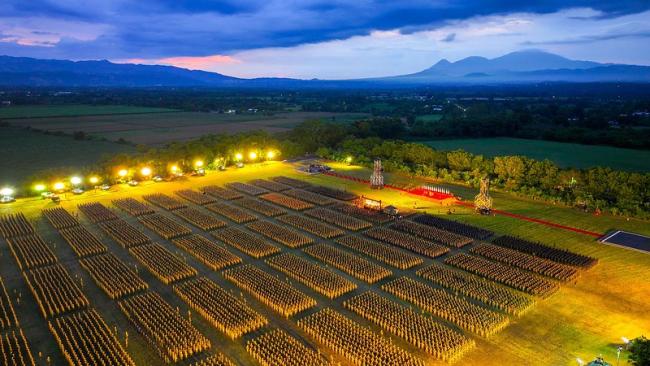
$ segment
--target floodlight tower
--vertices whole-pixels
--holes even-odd
[[[383,170],[382,164],[380,159],[375,159],[374,162],[374,169],[372,174],[370,178],[370,184],[372,189],[383,189],[384,185]]]

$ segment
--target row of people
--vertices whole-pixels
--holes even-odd
[[[265,260],[270,266],[288,275],[329,298],[335,298],[343,294],[351,291],[357,288],[356,284],[342,276],[335,273],[308,260],[299,257],[291,253],[284,253]]]
[[[247,291],[260,301],[284,316],[288,317],[312,307],[316,305],[316,301],[312,298],[306,295],[289,284],[258,268],[252,265],[248,264],[226,270],[223,273],[226,278],[234,283],[239,287]]]
[[[318,220],[303,216],[291,214],[278,217],[278,221],[285,223],[323,238],[331,238],[343,235],[344,231],[336,227],[326,224],[325,224]]]
[[[383,279],[393,274],[389,269],[358,256],[326,244],[317,244],[304,249],[303,251],[313,257],[323,262],[333,266],[351,275],[368,283],[374,283]]]
[[[259,221],[252,222],[246,225],[246,227],[254,231],[291,248],[297,248],[312,243],[314,240],[310,237],[294,230],[265,220],[257,220]]]
[[[245,334],[258,329],[266,325],[268,320],[244,302],[231,294],[211,280],[204,277],[190,280],[173,286],[175,293],[193,309],[200,314],[219,331],[225,333],[229,338],[234,339],[238,338]]]
[[[273,203],[293,210],[300,211],[310,208],[314,207],[314,205],[308,202],[306,202],[297,198],[291,197],[285,195],[280,193],[273,192],[267,194],[261,195],[260,198]]]

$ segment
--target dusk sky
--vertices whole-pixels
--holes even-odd
[[[454,1],[450,0],[424,1],[367,0],[345,1],[294,0],[290,1],[266,0],[211,1],[143,0],[4,0],[0,12],[0,55],[79,60],[106,59],[113,61],[171,65],[218,72],[239,77],[276,76],[285,77],[339,79],[403,74],[423,70],[443,58],[453,61],[472,55],[495,57],[517,50],[540,49],[571,58],[606,62],[650,65],[650,0],[593,1],[585,0],[521,1]]]

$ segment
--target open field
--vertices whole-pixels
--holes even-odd
[[[139,144],[159,145],[174,141],[181,141],[199,137],[206,134],[233,133],[257,130],[265,130],[271,132],[277,132],[286,131],[306,120],[319,119],[329,120],[333,117],[348,120],[364,116],[363,114],[347,114],[323,112],[298,112],[278,113],[270,116],[262,114],[248,114],[244,115],[194,112],[171,112],[166,113],[120,114],[89,116],[41,118],[29,118],[9,121],[15,126],[29,126],[37,129],[70,133],[77,131],[83,131],[90,135],[103,137],[113,141],[122,139]]]
[[[416,117],[416,121],[421,122],[437,122],[442,118],[442,114],[430,114],[426,115],[419,115]]]
[[[132,146],[106,141],[75,140],[70,136],[55,136],[20,128],[8,127],[0,127],[0,157],[0,183],[7,184],[15,184],[37,173],[48,169],[65,167],[78,168],[96,163],[105,154],[114,154],[122,152],[131,152],[135,150]]]
[[[484,155],[490,157],[508,155],[521,155],[540,160],[548,159],[563,167],[587,168],[597,166],[611,167],[616,170],[641,171],[650,171],[650,151],[636,150],[594,145],[586,145],[537,140],[531,140],[512,138],[481,138],[477,139],[462,139],[421,141],[421,142],[438,150],[448,151],[462,149],[471,153]]]
[[[109,192],[88,192],[81,196],[65,196],[60,206],[73,213],[77,213],[81,225],[99,238],[118,259],[137,271],[138,276],[187,320],[190,309],[197,309],[196,303],[190,307],[170,285],[166,285],[138,262],[129,252],[102,231],[77,209],[79,203],[99,202],[198,272],[198,276],[208,278],[228,293],[267,320],[267,324],[236,339],[229,337],[197,310],[191,311],[191,324],[212,343],[209,353],[222,352],[240,365],[254,365],[258,363],[246,349],[246,342],[259,337],[274,328],[280,328],[300,342],[302,353],[318,348],[324,356],[347,366],[355,355],[354,348],[344,356],[332,350],[314,337],[313,324],[303,321],[314,317],[323,308],[329,307],[379,336],[383,330],[375,322],[384,315],[376,310],[388,306],[410,324],[415,322],[454,341],[444,357],[458,359],[462,365],[574,365],[576,356],[588,361],[601,353],[610,362],[615,362],[615,352],[621,336],[633,338],[650,330],[650,283],[644,279],[650,275],[650,256],[598,243],[592,238],[502,216],[480,216],[461,206],[453,206],[454,214],[444,215],[448,208],[431,201],[389,190],[375,191],[364,185],[321,175],[309,176],[297,172],[294,165],[279,162],[257,164],[221,172],[210,172],[208,176],[167,183],[147,183],[138,187],[116,186]],[[291,263],[310,262],[355,285],[356,289],[332,299],[314,289],[324,290],[312,280],[320,271],[299,271],[300,266],[288,266],[283,274],[266,262],[277,254],[256,259],[229,244],[217,241],[218,250],[201,248],[190,252],[162,237],[133,217],[110,204],[113,199],[131,197],[143,202],[142,195],[164,193],[204,213],[210,212],[173,194],[176,190],[275,177],[281,175],[291,177],[380,199],[385,203],[434,214],[484,227],[497,233],[515,235],[597,258],[599,262],[594,268],[580,271],[576,281],[559,282],[559,291],[545,298],[508,290],[521,296],[535,300],[535,304],[521,316],[510,315],[494,307],[434,284],[415,273],[434,264],[450,269],[458,269],[444,263],[450,256],[471,251],[478,243],[451,249],[449,254],[432,258],[409,251],[423,262],[405,270],[391,267],[376,259],[338,244],[332,239],[323,239],[295,226],[282,225],[302,235],[319,241],[296,249],[271,239],[262,239],[296,257]],[[161,357],[120,310],[116,303],[106,295],[80,265],[73,250],[41,215],[41,209],[56,206],[45,200],[25,199],[10,205],[0,206],[0,214],[22,212],[29,218],[62,265],[78,283],[90,302],[111,329],[117,329],[119,343],[124,345],[125,331],[129,333],[127,351],[137,365],[162,365]],[[62,357],[37,308],[5,240],[0,239],[0,274],[14,303],[18,318],[36,358],[39,350],[57,365],[63,364]],[[492,194],[497,208],[599,232],[615,228],[650,234],[649,222],[606,216],[596,217],[563,207],[547,205],[496,192]],[[282,298],[268,298],[267,290],[236,285],[244,281],[255,281],[251,273],[227,272],[242,265],[233,265],[221,270],[213,270],[195,256],[225,252],[231,253],[315,301],[317,305],[286,318],[274,309]],[[458,325],[460,320],[453,317],[443,319],[438,305],[422,313],[420,306],[429,309],[427,303],[397,295],[415,281],[430,286],[435,293],[447,294],[440,299],[461,299],[457,306],[486,311],[494,316],[492,323],[500,329],[487,338]],[[324,268],[324,262],[303,251],[316,245],[333,246],[347,254],[344,258],[359,258],[390,270],[392,275],[371,284],[357,278],[364,270],[361,261],[349,259]],[[428,366],[445,364],[410,343],[387,327],[382,336],[412,356],[426,360]],[[212,236],[176,217],[175,212],[153,207],[157,213],[188,227],[192,233],[213,240]],[[366,178],[371,173],[366,169],[335,164],[336,170]],[[252,234],[244,225],[214,214],[230,227]],[[260,221],[283,225],[281,220],[248,210]],[[468,188],[449,186],[453,191],[468,199],[476,192]],[[366,239],[364,229],[354,232],[345,229],[345,234]],[[386,175],[389,182],[409,179],[401,176]],[[189,358],[196,361],[205,358],[207,353],[203,352]],[[305,217],[304,212],[288,209],[293,216]],[[295,306],[308,306],[309,300],[302,298]],[[18,293],[23,297],[19,306],[15,301]],[[184,287],[193,280],[179,280]],[[370,290],[379,296],[362,295]],[[463,337],[451,336],[445,328]],[[373,225],[386,228],[390,223]],[[509,324],[502,329],[504,318]],[[188,360],[177,363],[187,366]],[[390,292],[384,286],[390,282]],[[503,290],[508,287],[494,284]],[[409,307],[417,311],[409,313]]]
[[[16,105],[14,106],[0,108],[0,120],[6,119],[29,118],[62,117],[97,115],[128,114],[155,113],[162,113],[175,111],[171,109],[146,107],[127,106],[119,105]]]

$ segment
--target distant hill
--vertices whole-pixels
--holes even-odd
[[[492,83],[540,82],[545,81],[580,82],[650,82],[650,67],[646,66],[611,64],[605,64],[589,61],[572,60],[558,55],[537,50],[527,50],[510,53],[493,59],[476,56],[469,57],[453,62],[443,59],[429,68],[416,73],[391,77],[375,79],[382,82],[405,83]]]
[[[536,50],[529,50],[510,53],[493,59],[475,56],[452,62],[443,59],[429,68],[416,73],[389,77],[352,80],[306,80],[283,78],[267,78],[243,79],[212,72],[191,70],[170,66],[126,64],[117,64],[105,60],[89,61],[48,60],[20,57],[0,56],[0,86],[93,87],[242,87],[269,88],[349,88],[406,87],[415,85],[440,84],[481,84],[555,82],[637,82],[650,83],[650,66],[604,64],[588,61],[571,60],[558,55]]]

